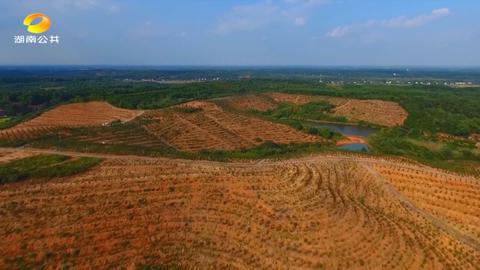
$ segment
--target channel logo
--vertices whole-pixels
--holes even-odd
[[[38,34],[43,33],[49,30],[51,23],[50,18],[44,14],[40,13],[34,13],[25,17],[23,23],[26,27],[27,25],[27,31],[31,33]],[[41,20],[35,24],[32,23],[39,18]]]
[[[25,17],[23,21],[23,25],[27,26],[27,31],[31,34],[25,35],[14,35],[13,38],[15,44],[24,44],[33,46],[35,45],[42,46],[48,44],[60,44],[60,36],[53,34],[48,35],[42,34],[49,30],[51,26],[51,22],[50,18],[46,15],[42,13],[32,13]]]

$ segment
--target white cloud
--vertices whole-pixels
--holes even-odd
[[[295,18],[295,22],[294,20],[295,25],[300,26],[302,26],[306,24],[306,19],[303,17],[299,17]]]
[[[236,31],[248,31],[257,29],[269,23],[273,20],[278,11],[278,7],[270,1],[266,1],[258,4],[249,5],[235,6],[230,13],[221,20],[217,28],[217,32],[222,33],[226,33]]]
[[[298,26],[302,26],[306,25],[310,16],[317,8],[330,2],[330,0],[284,0],[287,6],[282,10],[282,15],[289,21]]]
[[[327,33],[327,36],[334,38],[338,38],[346,36],[356,32],[360,32],[365,31],[369,29],[376,28],[412,28],[419,27],[434,21],[442,18],[451,15],[451,12],[448,8],[434,9],[430,14],[424,15],[426,14],[413,17],[405,17],[405,16],[393,18],[385,20],[371,20],[363,23],[351,24],[352,25],[339,26]]]
[[[384,23],[386,26],[394,28],[409,28],[421,26],[437,19],[448,16],[451,14],[450,10],[447,8],[440,8],[442,9],[437,9],[432,11],[431,14],[425,15],[421,15],[416,17],[410,18],[401,17],[392,19],[385,22]]]
[[[228,33],[238,31],[249,31],[256,30],[274,23],[286,22],[293,25],[300,26],[307,24],[309,15],[319,6],[331,1],[329,0],[283,0],[281,1],[265,0],[249,5],[242,5],[233,7],[231,11],[222,18],[219,23],[215,32],[220,33]]]

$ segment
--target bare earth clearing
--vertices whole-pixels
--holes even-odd
[[[288,126],[225,111],[219,106],[211,102],[195,101],[170,108],[159,110],[151,111],[145,114],[144,118],[150,121],[150,124],[143,126],[149,133],[165,143],[183,151],[196,152],[203,150],[232,150],[251,147],[269,141],[281,144],[321,142],[321,138],[300,132]]]
[[[229,107],[239,111],[257,110],[258,111],[267,111],[275,108],[278,104],[276,101],[266,95],[245,95],[243,96],[237,96],[219,99],[220,101]]]
[[[337,106],[334,114],[340,114],[358,120],[363,120],[378,124],[389,125],[402,124],[406,117],[406,113],[402,115],[402,109],[395,103],[380,101],[347,100],[342,98],[305,96],[275,93],[261,95],[232,97],[211,101],[196,101],[163,109],[148,111],[139,111],[116,108],[105,102],[95,102],[79,103],[60,106],[44,113],[38,117],[9,129],[0,131],[0,139],[14,141],[28,140],[47,134],[59,134],[61,138],[69,138],[77,141],[101,144],[111,144],[136,145],[146,147],[162,147],[169,146],[181,151],[194,152],[205,150],[236,150],[253,147],[269,141],[281,144],[322,142],[321,137],[305,134],[286,125],[271,122],[257,118],[243,115],[228,109],[241,110],[257,109],[265,111],[273,108],[282,102],[289,102],[297,104],[302,104],[317,100],[325,100]],[[133,124],[120,129],[102,129],[102,127],[115,121],[128,122]],[[87,127],[92,130],[71,136],[67,128]]]
[[[15,160],[29,157],[34,155],[33,153],[25,151],[0,151],[0,164],[2,163],[6,163]]]
[[[472,141],[473,139],[476,143],[476,146],[479,150],[480,148],[480,134],[473,134],[469,137]]]
[[[391,160],[341,155],[318,155],[301,159],[278,162],[225,163],[144,158],[105,156],[106,160],[99,166],[83,174],[68,178],[49,181],[36,180],[0,186],[0,197],[0,268],[17,267],[19,262],[57,268],[68,265],[73,269],[98,269],[130,267],[141,264],[164,264],[172,262],[186,268],[209,269],[475,269],[480,265],[479,226],[480,212],[479,179],[460,177],[422,166]]]
[[[114,121],[119,121],[126,122],[132,120],[144,112],[117,108],[105,102],[93,101],[94,102],[78,103],[63,105],[48,111],[29,121],[20,124],[12,128],[0,131],[0,138],[5,139],[18,139],[31,138],[39,134],[47,133],[59,128],[77,127],[100,126],[105,125]]]
[[[268,93],[266,94],[245,96],[233,97],[227,99],[226,104],[237,110],[251,110],[266,111],[274,108],[280,103],[290,103],[300,105],[312,102],[326,101],[335,106],[333,115],[342,116],[355,121],[363,121],[384,126],[391,126],[402,125],[409,115],[398,103],[379,100],[362,100],[341,98],[337,97],[317,96],[299,95],[280,93]]]
[[[143,112],[116,108],[104,102],[94,102],[73,104],[62,106],[47,112],[32,120],[18,125],[12,128],[0,131],[0,138],[12,141],[30,139],[46,134],[59,134],[61,138],[70,138],[78,141],[103,144],[114,144],[135,145],[147,147],[170,146],[182,151],[197,152],[204,150],[235,150],[252,147],[270,141],[280,144],[320,142],[324,140],[319,137],[306,134],[298,131],[288,126],[271,122],[226,111],[212,102],[195,101],[168,108]],[[118,120],[124,122],[130,121],[131,125],[126,125],[120,129],[113,130],[101,127]],[[89,131],[80,135],[71,135],[67,128],[90,127]]]
[[[336,145],[339,146],[353,144],[368,144],[368,142],[364,137],[358,136],[345,136],[344,138],[338,141],[337,141]]]
[[[335,113],[333,114],[340,116],[344,116],[351,119],[368,122],[384,126],[390,126],[403,125],[408,116],[408,114],[401,106],[396,103],[392,102],[377,100],[349,100],[348,102],[334,109]]]
[[[322,101],[326,101],[337,107],[342,105],[346,103],[348,100],[344,98],[335,97],[319,96],[299,95],[295,94],[277,93],[268,93],[266,95],[272,98],[277,102],[281,103],[283,102],[292,103],[298,105],[306,104],[306,103]]]

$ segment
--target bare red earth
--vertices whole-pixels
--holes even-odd
[[[356,121],[363,121],[384,126],[391,126],[402,125],[408,117],[408,113],[397,103],[393,102],[378,100],[363,100],[340,98],[336,97],[316,96],[300,95],[280,93],[271,93],[267,95],[274,99],[277,102],[286,102],[296,104],[304,104],[317,101],[326,101],[335,106],[334,114],[338,116],[343,116]]]
[[[223,163],[127,157],[107,159],[101,166],[77,176],[49,181],[37,180],[0,186],[0,268],[5,269],[33,265],[37,268],[106,269],[135,268],[140,265],[163,265],[172,263],[188,269],[476,269],[480,263],[480,251],[478,247],[478,222],[480,210],[479,180],[452,175],[425,167],[397,161],[339,155],[331,155],[279,162],[243,163]]]
[[[29,121],[20,124],[12,128],[4,130],[0,130],[0,139],[12,139],[10,140],[31,138],[43,134],[49,133],[60,128],[78,127],[99,126],[105,125],[114,121],[130,121],[144,112],[117,108],[105,102],[93,101],[94,102],[78,103],[63,105],[48,111]]]
[[[210,102],[193,101],[176,107],[161,110],[149,111],[144,117],[149,120],[149,124],[145,125],[145,129],[160,140],[182,151],[197,152],[203,150],[233,150],[251,147],[269,141],[281,144],[298,143],[309,143],[323,141],[320,137],[309,135],[298,131],[288,126],[271,122],[226,111],[214,103]]]

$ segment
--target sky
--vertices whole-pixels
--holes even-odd
[[[0,5],[0,65],[151,65],[248,66],[252,65],[269,66],[291,66],[295,65],[320,66],[480,66],[480,1],[474,0],[241,0],[1,0]],[[31,35],[23,24],[24,18],[29,14],[38,12],[47,15],[51,21],[51,27],[47,32],[37,35],[59,36],[60,44],[16,44],[14,37]]]

